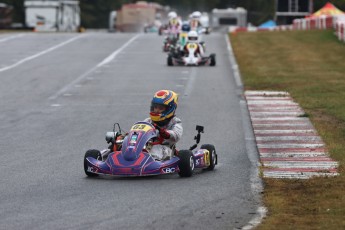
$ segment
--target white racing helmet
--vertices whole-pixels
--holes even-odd
[[[195,31],[191,31],[189,32],[188,33],[188,37],[187,35],[188,39],[188,42],[198,42],[198,33]]]
[[[201,12],[197,11],[196,11],[192,13],[191,17],[195,19],[200,19],[201,15],[202,16]]]
[[[168,18],[170,19],[177,18],[177,13],[173,11],[172,11],[168,13]]]

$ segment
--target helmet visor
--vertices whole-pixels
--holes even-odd
[[[152,113],[161,114],[165,112],[166,110],[167,112],[168,107],[167,105],[155,103],[152,103],[151,107],[151,111]]]
[[[193,37],[195,36],[192,37],[188,37],[188,40],[191,41],[197,41],[198,39],[198,37]]]

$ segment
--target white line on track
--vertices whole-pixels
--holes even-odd
[[[252,229],[258,225],[262,222],[262,219],[266,217],[267,209],[266,207],[260,206],[259,208],[258,206],[257,212],[256,210],[257,215],[249,221],[249,223],[245,226],[240,229],[244,230],[248,230]]]
[[[184,93],[184,96],[189,96],[191,94],[194,84],[196,76],[196,68],[192,68],[189,79],[188,80]]]
[[[241,123],[243,124],[246,143],[246,149],[248,157],[251,163],[250,172],[250,181],[252,193],[255,194],[261,193],[263,190],[263,185],[260,177],[258,176],[259,172],[258,167],[262,165],[259,161],[257,148],[253,142],[254,138],[252,130],[249,119],[243,118]],[[232,71],[235,82],[238,89],[240,89],[241,95],[243,92],[243,84],[241,78],[240,72],[231,46],[230,40],[226,32],[225,38],[229,55],[229,62],[232,67]],[[243,230],[252,229],[259,225],[264,217],[265,217],[267,212],[267,208],[262,206],[258,206],[256,213],[252,218],[246,225],[242,227]],[[248,112],[248,105],[245,100],[240,100],[240,104],[242,117],[249,116]]]
[[[0,42],[4,42],[10,40],[20,37],[24,36],[24,34],[19,34],[17,35],[11,36],[0,39]]]
[[[227,45],[227,49],[230,55],[229,54],[229,59],[232,69],[232,70],[236,84],[236,86],[241,87],[243,87],[243,84],[241,78],[239,69],[235,58],[233,54],[233,50],[230,44],[231,44],[227,33],[225,36],[226,43]]]
[[[106,58],[100,63],[96,66],[97,68],[107,64],[111,62],[119,53],[123,51],[126,47],[140,36],[140,34],[139,34],[134,37],[130,39],[130,40],[117,50],[115,51],[110,55]]]
[[[48,53],[63,46],[76,40],[86,35],[80,35],[76,37],[74,37],[68,40],[50,48],[36,54],[23,59],[18,62],[14,64],[0,69],[0,72],[2,72],[13,68],[18,66],[19,65],[31,60]]]
[[[60,95],[65,94],[65,92],[69,90],[71,87],[75,85],[97,69],[109,63],[114,59],[116,58],[116,56],[135,40],[140,36],[142,36],[139,34],[135,36],[128,41],[122,46],[107,57],[101,62],[83,74],[70,83],[66,85],[56,93],[48,98],[49,100],[53,100],[60,96]]]

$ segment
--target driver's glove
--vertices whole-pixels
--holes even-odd
[[[162,128],[160,128],[159,133],[161,137],[165,139],[169,139],[170,138],[170,134],[166,129]]]

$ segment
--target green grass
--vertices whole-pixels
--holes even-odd
[[[341,176],[328,178],[315,178],[307,180],[290,180],[264,179],[264,188],[263,200],[268,210],[268,215],[257,229],[345,229],[345,178],[344,174],[345,152],[345,43],[338,41],[332,30],[327,31],[296,31],[274,32],[240,33],[229,35],[239,65],[245,90],[269,90],[288,91],[294,99],[303,108],[324,141],[332,158],[338,161],[340,165],[338,171]]]

